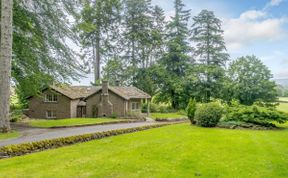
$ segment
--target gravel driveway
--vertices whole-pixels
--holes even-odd
[[[81,127],[67,128],[51,129],[29,128],[20,128],[16,129],[19,130],[22,135],[21,137],[17,138],[0,141],[0,147],[9,145],[13,144],[17,144],[29,142],[33,142],[48,139],[50,139],[62,137],[66,137],[76,135],[80,135],[89,133],[93,133],[120,129],[131,128],[149,125],[156,124],[158,124],[155,122],[140,122],[136,123],[131,123],[115,124],[103,125],[89,126]]]

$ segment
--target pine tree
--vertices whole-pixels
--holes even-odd
[[[190,10],[183,10],[184,6],[181,0],[175,0],[175,15],[172,19],[167,26],[168,32],[167,52],[164,56],[160,61],[167,73],[166,77],[163,80],[161,91],[162,96],[166,99],[170,99],[173,108],[179,108],[180,104],[181,96],[182,91],[181,90],[187,67],[190,58],[189,56],[190,48],[187,40],[189,37],[189,32],[187,24],[190,17]]]
[[[141,68],[145,68],[149,60],[149,49],[151,49],[151,29],[152,25],[151,12],[152,8],[151,4],[151,0],[124,0],[124,11],[123,28],[125,29],[123,35],[123,45],[127,49],[124,49],[125,54],[124,58],[128,63],[132,64],[133,69]],[[132,74],[133,75],[136,73]]]
[[[13,15],[12,11],[13,7],[13,0],[2,0],[1,3],[1,35],[0,52],[1,50],[0,57],[0,111],[0,132],[8,132],[10,129],[10,124],[9,111],[10,105],[9,101],[10,95],[10,86],[11,72],[12,50],[12,21]]]
[[[152,22],[153,24],[151,34],[152,45],[149,65],[150,66],[153,64],[163,56],[165,51],[165,44],[166,26],[167,24],[165,20],[164,10],[160,7],[156,5],[153,9],[152,14]]]
[[[225,42],[223,36],[223,31],[221,28],[221,21],[216,17],[212,11],[202,10],[199,15],[193,18],[194,22],[192,26],[192,42],[197,43],[193,51],[194,56],[197,61],[199,65],[199,71],[205,77],[201,79],[200,89],[198,90],[204,91],[202,99],[206,102],[210,102],[211,97],[218,97],[221,92],[221,85],[223,84],[224,72],[225,63],[229,60],[229,56],[226,52]]]
[[[83,10],[81,12],[81,17],[78,23],[78,29],[80,29],[83,48],[86,49],[85,53],[87,58],[92,58],[94,70],[95,85],[100,79],[100,64],[103,59],[111,57],[111,52],[113,56],[114,46],[117,40],[117,36],[119,33],[118,29],[120,18],[120,0],[108,0],[102,1],[98,0],[96,1],[85,1]],[[92,55],[88,55],[91,54],[87,51],[92,51]]]

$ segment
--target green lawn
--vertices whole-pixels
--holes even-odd
[[[184,118],[187,116],[177,113],[151,113],[151,116],[150,117],[154,119],[165,119],[170,118],[168,119],[179,118]]]
[[[3,140],[13,138],[19,137],[20,135],[20,133],[15,131],[13,131],[9,133],[0,133],[0,141]]]
[[[109,122],[122,121],[126,119],[103,118],[72,118],[70,119],[60,119],[52,120],[36,119],[27,121],[30,126],[37,127],[41,127],[45,128],[59,126],[68,126],[83,125],[88,124],[105,123]]]
[[[201,128],[184,124],[175,125],[107,138],[46,151],[23,156],[0,160],[0,177],[89,177],[188,177],[198,176],[207,177],[288,177],[288,171],[287,167],[288,163],[288,130],[268,131],[242,130],[233,130],[214,128]]]
[[[288,112],[288,103],[279,103],[279,107],[278,105],[277,109],[284,112]]]

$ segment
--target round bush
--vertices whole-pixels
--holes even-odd
[[[195,116],[196,124],[203,127],[215,127],[221,118],[223,111],[222,107],[217,103],[209,103],[205,104],[200,105],[202,106],[197,107],[197,109],[195,113]]]

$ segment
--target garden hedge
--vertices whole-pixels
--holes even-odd
[[[168,125],[172,125],[168,123],[164,123],[166,124],[159,124],[144,126],[132,128],[123,129],[107,131],[81,135],[65,137],[39,141],[12,145],[6,146],[0,148],[0,159],[23,155],[35,152],[43,151],[43,150],[56,148],[60,147],[77,143],[85,142],[97,139],[123,134],[129,133],[146,130],[148,129],[160,127]]]

